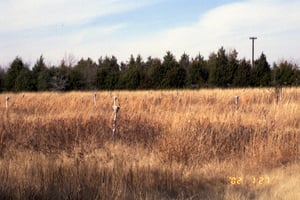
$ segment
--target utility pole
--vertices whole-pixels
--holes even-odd
[[[256,37],[251,37],[248,39],[252,40],[252,68],[254,68],[254,41],[258,38]]]

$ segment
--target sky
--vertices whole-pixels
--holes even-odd
[[[240,59],[244,58],[250,60],[252,56],[252,44],[248,37],[254,36],[258,38],[255,42],[255,58],[259,57],[262,52],[266,54],[269,64],[285,60],[300,64],[300,0],[294,0],[164,0],[39,0],[0,0],[0,66],[7,67],[17,56],[22,58],[24,62],[32,66],[42,54],[48,65],[56,65],[63,59],[77,60],[90,57],[95,61],[102,57],[115,55],[119,62],[127,62],[131,55],[135,56],[140,54],[145,61],[150,56],[162,59],[168,50],[174,54],[178,61],[184,52],[192,58],[200,53],[206,60],[212,52],[216,52],[223,46],[227,52],[237,49]]]

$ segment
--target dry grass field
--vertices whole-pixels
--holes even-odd
[[[277,101],[275,89],[224,89],[169,91],[130,91],[97,92],[96,105],[93,99],[94,92],[49,93],[20,93],[0,94],[0,199],[229,199],[300,199],[300,88],[284,88],[281,98]],[[117,132],[112,136],[113,116],[113,96],[117,96],[120,109],[117,120]],[[239,95],[239,106],[234,105],[235,95]],[[5,96],[10,96],[7,110],[5,106]]]

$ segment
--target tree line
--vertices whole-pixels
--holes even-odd
[[[191,59],[189,55],[184,53],[178,61],[169,50],[162,59],[149,57],[144,61],[140,55],[130,57],[128,62],[119,64],[117,58],[113,56],[109,57],[99,58],[97,62],[93,61],[91,58],[81,59],[75,64],[66,63],[65,59],[57,66],[46,66],[44,58],[41,55],[32,68],[32,70],[19,56],[14,59],[7,69],[0,68],[0,91],[10,91],[14,92],[25,91],[60,91],[83,90],[107,90],[168,89],[199,88],[216,87],[224,88],[233,87],[259,87],[282,86],[300,86],[300,70],[298,65],[287,61],[282,61],[278,64],[274,63],[272,68],[268,62],[265,54],[261,53],[260,57],[254,62],[254,66],[251,66],[250,61],[243,59],[237,59],[238,53],[236,50],[228,52],[222,47],[215,53],[211,53],[207,60],[200,54]]]

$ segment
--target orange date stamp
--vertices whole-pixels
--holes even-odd
[[[230,176],[229,175],[228,180],[231,185],[239,185],[250,184],[259,186],[266,185],[270,184],[270,177],[266,175],[262,175],[260,176],[245,176],[247,177],[241,176]]]

